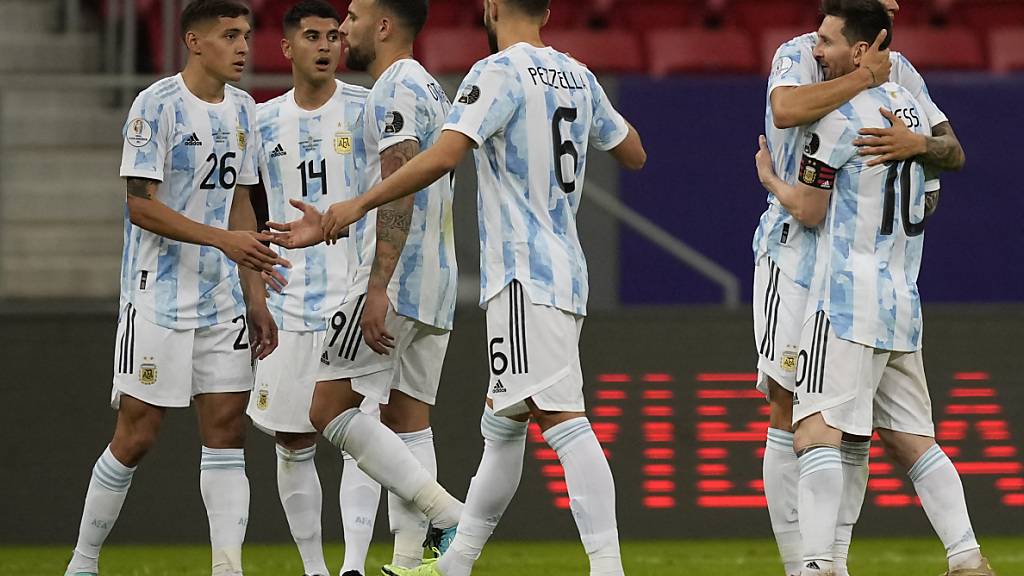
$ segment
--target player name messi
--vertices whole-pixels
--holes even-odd
[[[585,89],[584,79],[581,75],[551,68],[545,68],[529,67],[528,72],[535,85],[541,84],[558,89],[577,90]]]

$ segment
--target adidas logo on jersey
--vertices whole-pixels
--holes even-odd
[[[202,146],[202,142],[194,132],[185,140],[184,144],[187,146]]]
[[[499,379],[492,388],[491,393],[493,394],[506,393],[507,389],[503,385]]]
[[[273,151],[270,153],[271,158],[283,157],[287,155],[287,153],[280,144],[277,144]]]

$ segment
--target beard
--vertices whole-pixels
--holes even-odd
[[[369,65],[377,58],[372,46],[364,52],[358,50],[350,45],[345,55],[346,63],[346,67],[350,70],[360,72],[368,71]]]

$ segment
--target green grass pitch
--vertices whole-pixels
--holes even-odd
[[[768,540],[699,540],[693,541],[624,542],[622,547],[627,576],[781,576],[782,570],[776,558],[774,543]],[[586,557],[580,544],[573,542],[543,542],[529,543],[496,541],[488,545],[474,572],[478,576],[542,576],[583,575],[587,573]],[[855,539],[850,567],[854,576],[936,576],[945,571],[943,550],[936,539],[892,539]],[[209,549],[201,546],[111,546],[104,550],[101,576],[209,576]],[[71,547],[0,547],[0,574],[7,576],[61,576]],[[301,576],[302,570],[295,547],[288,545],[253,545],[245,547],[244,560],[246,576]],[[983,549],[1000,576],[1024,575],[1024,538],[982,538]],[[380,565],[389,559],[390,547],[385,544],[373,545],[368,562],[369,574],[376,574]],[[336,575],[342,559],[342,547],[331,545],[326,551],[329,564]]]

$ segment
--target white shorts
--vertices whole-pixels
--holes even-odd
[[[585,408],[582,371],[579,354],[579,339],[585,318],[553,307],[532,304],[520,283],[514,280],[488,303],[486,314],[490,379],[487,396],[493,403],[494,413],[499,416],[513,416],[529,413],[525,400],[531,399],[541,410],[559,412],[584,412]]]
[[[301,332],[279,331],[279,346],[272,354],[257,363],[255,387],[246,412],[258,428],[274,432],[311,433],[316,431],[308,419],[324,337],[324,331],[309,331]]]
[[[231,321],[192,330],[176,330],[160,326],[137,315],[137,311],[129,302],[119,319],[114,352],[114,371],[111,407],[119,408],[120,395],[125,394],[152,405],[171,408],[189,406],[192,397],[200,394],[242,392],[251,391],[253,384],[253,372],[245,316],[240,316]]]
[[[836,337],[826,313],[819,311],[810,318],[804,326],[801,350],[798,363],[793,415],[794,424],[819,412],[829,426],[853,435],[870,436],[875,427],[934,438],[931,407],[921,351],[899,352],[877,349]]]
[[[316,377],[316,381],[327,381],[357,378],[385,370],[390,364],[387,356],[377,354],[365,344],[360,323],[366,297],[365,293],[357,298],[348,300],[331,316],[323,343],[323,348]],[[388,331],[392,329],[392,325],[386,325]]]
[[[358,326],[365,296],[361,296],[347,314],[344,306],[332,319],[332,324],[324,343],[324,353],[328,355],[328,365],[322,362],[317,377],[318,381],[350,378],[355,392],[380,404],[388,403],[391,390],[398,390],[429,405],[435,405],[444,360],[449,342],[450,331],[425,324],[414,319],[397,314],[390,304],[385,321],[386,330],[395,338],[395,347],[389,355],[377,355],[363,342],[352,347],[355,351],[350,358],[343,355],[348,349],[336,343],[332,349],[330,342],[338,334],[338,342],[344,341],[346,319],[353,313],[357,314],[354,336],[362,342],[363,336]]]
[[[767,378],[771,379],[790,392],[794,391],[797,360],[800,348],[800,339],[805,317],[808,291],[789,278],[771,258],[762,255],[754,269],[753,311],[755,344],[758,351],[758,372],[757,389],[767,396],[768,392]]]

